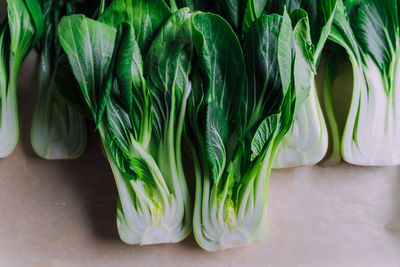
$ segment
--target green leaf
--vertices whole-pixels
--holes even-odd
[[[135,175],[134,179],[138,179],[146,184],[147,188],[146,188],[148,193],[151,193],[153,188],[156,186],[154,179],[154,177],[152,171],[146,162],[142,159],[137,157],[134,157],[129,159],[129,164],[131,171],[132,171],[136,174]]]
[[[277,15],[263,15],[252,24],[245,36],[243,46],[247,69],[248,77],[247,95],[245,95],[245,100],[247,111],[247,120],[248,124],[247,128],[251,128],[256,124],[263,120],[265,115],[278,113],[282,100],[283,88],[289,88],[291,81],[291,72],[292,58],[291,53],[292,41],[290,37],[292,25],[283,25],[281,16]],[[279,53],[282,53],[281,60],[282,70],[285,75],[281,75],[279,65]],[[287,40],[281,40],[281,31],[290,36],[284,36]],[[284,80],[280,78],[286,75],[288,77]]]
[[[314,52],[312,42],[311,44],[310,29],[307,13],[304,12],[304,14],[299,16],[294,20],[295,25],[293,30],[293,34],[295,43],[295,48],[294,71],[293,70],[294,78],[294,84],[296,92],[296,110],[299,109],[309,94],[310,89],[312,85],[313,80],[313,76],[316,71],[313,61],[313,56]]]
[[[117,50],[116,61],[115,75],[118,82],[118,86],[121,96],[120,100],[124,108],[128,114],[131,114],[132,110],[133,93],[132,90],[132,64],[135,50],[138,51],[133,28],[129,24],[122,23],[118,31],[117,39],[116,44],[119,43],[119,46],[114,47],[116,52]],[[122,36],[118,37],[120,34],[121,31]]]
[[[292,81],[292,70],[293,54],[292,50],[293,44],[293,31],[291,21],[289,15],[285,12],[283,16],[281,27],[278,38],[278,60],[280,76],[282,83],[283,95],[288,91]]]
[[[62,55],[59,59],[56,65],[55,74],[55,81],[58,95],[62,98],[64,102],[65,102],[87,118],[91,118],[91,112],[88,108],[87,104],[86,104],[84,99],[79,85],[75,78],[75,77],[69,64],[66,55]]]
[[[206,123],[207,131],[205,137],[207,158],[211,166],[212,176],[217,182],[222,175],[227,161],[227,153],[226,149],[229,132],[228,120],[227,115],[221,108],[217,100],[213,100],[212,102],[208,103],[207,108],[207,114]]]
[[[322,36],[326,41],[326,36],[323,37],[324,33],[324,26],[329,25],[329,21],[331,21],[335,10],[336,5],[338,1],[336,0],[283,0],[278,2],[278,7],[275,7],[275,13],[278,9],[279,14],[283,14],[285,7],[289,13],[297,9],[304,9],[308,14],[311,27],[311,31],[312,43],[317,44]]]
[[[398,50],[397,43],[399,36],[399,27],[397,1],[389,0],[369,0],[358,3],[352,4],[351,8],[353,9],[350,15],[350,21],[357,40],[364,53],[370,54],[383,73],[389,71],[388,66],[393,58],[393,54]]]
[[[106,122],[109,134],[117,144],[126,157],[130,156],[130,143],[132,127],[131,118],[133,103],[132,80],[132,68],[134,52],[137,47],[137,44],[134,38],[133,28],[129,24],[122,23],[118,29],[118,31],[115,43],[115,47],[111,63],[109,79],[112,87],[110,91],[111,97],[106,99],[107,107],[107,117]]]
[[[6,89],[8,85],[9,63],[9,59],[8,61],[10,49],[9,51],[10,38],[8,25],[6,22],[0,25],[0,97],[2,96],[3,92],[6,92]]]
[[[10,31],[11,40],[10,45],[10,61],[13,69],[12,72],[16,72],[11,75],[18,76],[19,68],[28,53],[33,46],[34,45],[33,41],[36,40],[36,31],[34,22],[24,1],[22,0],[8,0],[7,3],[8,19],[8,23]]]
[[[108,147],[112,157],[118,167],[119,170],[129,179],[134,179],[135,177],[132,173],[128,159],[125,152],[122,150],[120,145],[113,135],[108,134],[106,137]]]
[[[217,7],[221,14],[224,14],[225,18],[229,21],[234,29],[239,30],[241,29],[240,25],[241,25],[245,8],[245,1],[241,0],[216,0],[215,3]]]
[[[274,134],[278,127],[278,124],[280,116],[279,114],[273,114],[264,119],[259,126],[252,140],[251,145],[251,152],[252,150],[251,161],[252,161],[265,151],[265,148],[267,144],[271,141]]]
[[[264,10],[265,9],[269,10],[270,9],[271,1],[269,0],[248,0],[247,3],[245,10],[243,22],[243,32],[246,33],[251,24],[259,17],[261,16]]]
[[[169,128],[176,129],[179,118],[181,107],[186,101],[187,93],[189,89],[189,76],[191,69],[192,49],[192,35],[191,14],[188,9],[181,9],[168,20],[161,29],[159,34],[153,42],[145,61],[145,71],[150,91],[152,96],[153,108],[153,130],[157,141],[160,140]]]
[[[58,29],[59,40],[67,56],[75,77],[81,89],[82,94],[85,101],[92,114],[92,119],[99,121],[104,111],[105,104],[107,100],[106,96],[109,92],[111,83],[109,78],[110,66],[116,34],[114,30],[105,24],[87,18],[82,15],[72,15],[63,18],[60,23]]]
[[[35,46],[40,39],[44,31],[44,27],[43,14],[38,0],[25,0],[26,5],[32,18],[35,29],[35,34],[32,41],[32,47]]]
[[[123,21],[133,26],[135,33],[137,34],[136,39],[142,52],[142,55],[145,55],[151,43],[161,26],[171,14],[169,8],[163,0],[115,0],[104,12],[99,18],[99,21],[109,25],[116,29]]]
[[[287,132],[286,125],[291,125],[293,116],[292,105],[297,103],[297,95],[292,100],[292,92],[295,88],[294,82],[295,82],[293,69],[295,65],[297,56],[294,48],[295,40],[291,20],[286,12],[283,17],[275,14],[269,15],[263,15],[256,20],[250,27],[245,37],[243,45],[247,68],[248,78],[247,97],[245,97],[245,103],[247,103],[247,128],[245,149],[251,144],[251,153],[248,160],[252,161],[264,152],[268,147],[270,134],[278,130],[277,135],[281,136]],[[247,158],[242,164],[249,166]],[[244,155],[249,155],[247,150]],[[308,74],[305,78],[309,78]]]
[[[339,1],[336,10],[332,27],[331,32],[329,38],[340,45],[344,47],[358,59],[361,60],[361,56],[357,41],[352,29],[350,23],[346,10],[343,4],[343,1]]]
[[[106,118],[106,122],[109,136],[113,139],[126,157],[130,155],[130,144],[129,146],[130,138],[130,134],[129,130],[132,128],[130,121],[129,114],[120,106],[116,100],[112,97],[108,103],[107,107]]]
[[[213,179],[218,179],[224,171],[224,166],[220,164],[226,162],[232,152],[228,147],[229,136],[241,131],[241,125],[234,123],[240,120],[240,115],[238,109],[241,105],[243,93],[245,75],[245,68],[243,54],[237,37],[227,22],[219,16],[211,13],[196,13],[193,18],[194,36],[194,42],[198,57],[204,81],[204,87],[205,93],[204,102],[207,122],[201,135],[205,137],[205,149],[207,152],[207,158],[213,173]]]

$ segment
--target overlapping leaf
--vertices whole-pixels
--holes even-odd
[[[238,111],[242,100],[245,76],[245,68],[243,56],[239,42],[231,27],[220,16],[209,13],[198,13],[193,17],[194,35],[194,42],[199,59],[204,79],[204,89],[205,91],[203,104],[206,110],[204,130],[202,135],[205,139],[205,149],[207,152],[207,158],[211,168],[213,178],[217,180],[222,176],[225,166],[224,165],[230,157],[229,153],[233,152],[228,143],[230,136],[241,131],[241,127],[238,123],[240,116]]]

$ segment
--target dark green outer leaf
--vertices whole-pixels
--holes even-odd
[[[223,14],[236,30],[240,30],[241,29],[240,25],[241,25],[245,7],[245,1],[243,0],[215,0],[217,6],[221,14]]]
[[[122,23],[118,32],[116,44],[120,45],[116,46],[114,52],[118,53],[115,56],[116,60],[115,71],[115,76],[118,82],[118,86],[120,94],[120,100],[124,108],[129,115],[132,111],[133,100],[132,83],[132,65],[134,55],[137,45],[133,28],[129,24]],[[118,37],[120,32],[122,32],[122,36]]]
[[[59,59],[58,63],[56,64],[55,77],[55,81],[58,94],[67,104],[71,106],[80,113],[88,118],[92,118],[91,112],[88,107],[84,99],[80,88],[78,82],[77,82],[70,66],[67,59],[66,55],[62,55]]]
[[[282,123],[286,124],[291,119],[291,112],[287,112],[287,105],[291,105],[290,96],[293,89],[293,81],[294,43],[292,23],[286,11],[283,16],[277,15],[263,15],[256,20],[250,27],[246,33],[243,45],[244,49],[247,68],[248,78],[247,97],[246,101],[248,110],[247,126],[247,130],[245,138],[245,157],[241,164],[241,169],[246,171],[246,166],[251,166],[253,160],[262,155],[274,139],[272,137],[287,129],[282,127]],[[247,148],[251,146],[251,151]]]
[[[353,3],[349,7],[350,11],[350,21],[352,29],[357,33],[356,36],[358,42],[364,53],[369,53],[382,71],[387,70],[393,56],[391,49],[397,50],[397,41],[399,38],[399,26],[397,1],[391,0],[367,0],[359,3]]]
[[[132,26],[123,22],[118,29],[116,38],[114,51],[110,66],[110,79],[113,80],[110,98],[106,99],[107,104],[105,124],[108,131],[107,139],[109,144],[110,150],[119,168],[125,175],[129,179],[137,180],[138,179],[145,183],[149,193],[154,185],[152,173],[148,165],[141,158],[132,157],[132,139],[138,140],[143,112],[152,112],[144,110],[148,104],[142,101],[144,90],[142,81],[144,80],[141,71],[142,62],[138,45],[135,39],[134,31]],[[133,80],[140,79],[139,89]]]
[[[132,79],[131,68],[136,41],[135,43],[133,28],[129,25],[124,23],[119,26],[115,42],[115,47],[110,66],[109,81],[112,87],[110,91],[111,96],[103,101],[107,104],[106,119],[104,123],[107,125],[108,133],[121,151],[125,157],[122,158],[129,158],[130,154],[130,142],[132,126],[130,116],[132,109],[133,96],[132,91]],[[117,164],[121,165],[120,168],[123,168],[122,164],[116,159]]]
[[[169,8],[163,0],[115,0],[104,12],[99,18],[99,21],[109,25],[116,29],[123,21],[133,26],[136,35],[136,39],[142,52],[142,55],[145,55],[151,43],[161,26],[171,14]]]
[[[217,179],[222,176],[224,166],[220,164],[229,160],[224,151],[229,151],[227,147],[230,135],[236,133],[241,132],[241,125],[237,124],[240,120],[238,111],[241,104],[243,94],[245,66],[242,51],[238,39],[229,24],[219,16],[211,13],[198,13],[193,16],[194,38],[194,42],[201,67],[203,73],[205,93],[204,104],[206,108],[206,114],[207,121],[203,135],[206,141],[205,148],[207,152],[207,157],[211,168],[213,179]]]
[[[250,124],[246,128],[251,128],[256,124],[262,121],[266,115],[276,113],[280,109],[282,98],[282,87],[289,88],[291,71],[291,60],[290,52],[291,44],[290,33],[285,32],[282,28],[282,17],[278,15],[263,15],[252,24],[245,36],[243,47],[248,76],[248,86],[246,91],[245,100],[247,112],[247,117],[246,121]],[[289,33],[286,46],[282,41],[282,61],[285,65],[285,69],[288,73],[288,77],[283,85],[279,69],[278,52],[280,52],[278,45],[279,34],[282,30],[285,34]],[[291,30],[290,23],[287,29]],[[289,58],[283,58],[288,54]]]
[[[109,76],[111,59],[113,52],[116,33],[112,28],[104,24],[87,18],[82,15],[71,15],[73,16],[64,17],[61,21],[58,28],[58,32],[60,43],[64,50],[67,56],[75,77],[81,89],[82,94],[88,107],[91,111],[93,119],[99,121],[105,106],[106,99],[104,95],[108,94],[107,90],[111,89],[110,84]]]

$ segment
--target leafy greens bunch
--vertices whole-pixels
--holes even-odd
[[[83,117],[69,106],[63,102],[57,93],[57,87],[62,85],[56,84],[56,67],[64,68],[65,60],[62,60],[62,50],[57,37],[57,27],[61,17],[73,12],[78,11],[78,4],[75,2],[68,2],[63,0],[40,1],[43,12],[44,28],[44,32],[37,46],[40,56],[39,71],[38,75],[39,79],[38,91],[31,129],[31,143],[34,150],[39,156],[45,159],[67,159],[79,157],[85,149],[87,140],[86,125]]]
[[[19,135],[18,110],[17,107],[17,84],[19,71],[22,63],[29,52],[39,41],[43,31],[43,15],[38,0],[7,0],[7,16],[4,22],[0,26],[0,96],[1,100],[0,107],[0,157],[5,157],[12,153],[18,141]]]
[[[303,69],[312,70],[312,56],[307,48],[310,36],[309,22],[306,11],[296,10],[289,15],[286,11],[283,15],[262,15],[253,22],[245,35],[242,49],[236,34],[226,21],[217,15],[200,13],[193,16],[194,42],[198,64],[194,67],[192,78],[193,90],[189,102],[187,138],[194,162],[196,179],[196,190],[193,225],[195,237],[202,248],[212,251],[245,245],[262,239],[266,232],[267,206],[269,177],[274,157],[280,143],[292,124],[295,114],[310,90],[309,76],[303,76]]]
[[[345,49],[351,62],[353,70],[353,94],[341,142],[341,153],[344,160],[355,165],[378,166],[396,165],[400,164],[400,138],[400,91],[399,84],[400,70],[399,66],[400,58],[399,4],[397,0],[349,0],[347,1],[338,1],[337,11],[334,18],[330,39],[341,47]],[[326,74],[332,77],[337,64],[334,60],[331,60]],[[327,83],[328,96],[327,103],[332,104],[329,94],[331,83]],[[336,134],[336,144],[340,141]],[[334,122],[332,126],[337,127]]]
[[[311,87],[309,94],[304,100],[303,104],[299,109],[293,124],[288,133],[283,139],[274,159],[273,168],[283,168],[300,166],[305,165],[313,165],[321,161],[324,157],[328,148],[328,131],[318,98],[315,79],[316,73],[321,57],[322,52],[329,35],[336,8],[337,1],[315,0],[309,1],[289,0],[279,1],[257,0],[248,0],[243,21],[243,31],[245,32],[254,19],[263,14],[269,14],[274,13],[283,14],[285,7],[290,11],[301,8],[302,10],[295,11],[299,14],[306,11],[309,18],[311,38],[306,43],[304,48],[310,53],[312,69],[299,69],[308,80],[304,86]]]
[[[191,66],[192,51],[190,13],[185,9],[173,14],[163,0],[115,0],[96,21],[80,15],[65,16],[59,24],[58,33],[61,45],[65,52],[73,72],[63,71],[59,73],[60,81],[73,75],[79,84],[78,90],[72,91],[61,88],[60,92],[67,101],[94,121],[99,131],[105,153],[112,169],[119,194],[117,213],[117,222],[119,234],[122,240],[129,244],[149,244],[171,242],[179,242],[189,234],[192,226],[192,206],[182,167],[181,143],[187,99],[191,89],[187,76]]]

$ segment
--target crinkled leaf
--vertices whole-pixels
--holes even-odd
[[[129,147],[130,135],[129,130],[131,127],[129,115],[118,103],[115,99],[111,98],[107,105],[106,120],[107,127],[109,134],[116,143],[123,153],[128,156],[130,152],[130,145]]]
[[[137,157],[134,157],[129,159],[130,165],[129,163],[130,169],[131,171],[135,173],[135,178],[140,180],[145,183],[147,187],[146,189],[151,192],[151,188],[154,188],[156,184],[155,185],[154,176],[152,172],[152,171],[146,162],[142,159]]]
[[[237,133],[241,131],[242,125],[237,124],[240,116],[238,110],[241,104],[243,94],[245,66],[242,51],[237,37],[227,22],[217,15],[209,13],[196,13],[193,18],[194,36],[194,42],[199,60],[199,62],[204,79],[204,104],[206,107],[206,114],[207,122],[204,127],[205,149],[207,152],[207,157],[213,171],[213,180],[218,179],[221,175],[225,166],[221,165],[230,157],[228,143],[230,135]]]
[[[134,176],[129,172],[131,172],[129,162],[127,156],[125,152],[121,150],[121,148],[119,145],[117,140],[111,135],[107,135],[106,137],[108,146],[112,157],[117,165],[120,171],[125,174],[127,175],[123,177],[126,177],[130,179],[134,179]]]
[[[265,147],[267,146],[274,134],[278,126],[280,114],[273,114],[264,119],[259,126],[252,140],[251,145],[251,152],[252,150],[251,161],[252,161],[265,151]]]
[[[206,123],[207,131],[205,137],[207,158],[211,166],[211,171],[214,179],[217,179],[221,177],[223,173],[227,159],[226,150],[227,141],[229,132],[228,131],[228,120],[227,115],[221,108],[218,102],[215,100],[207,105],[207,118]]]

